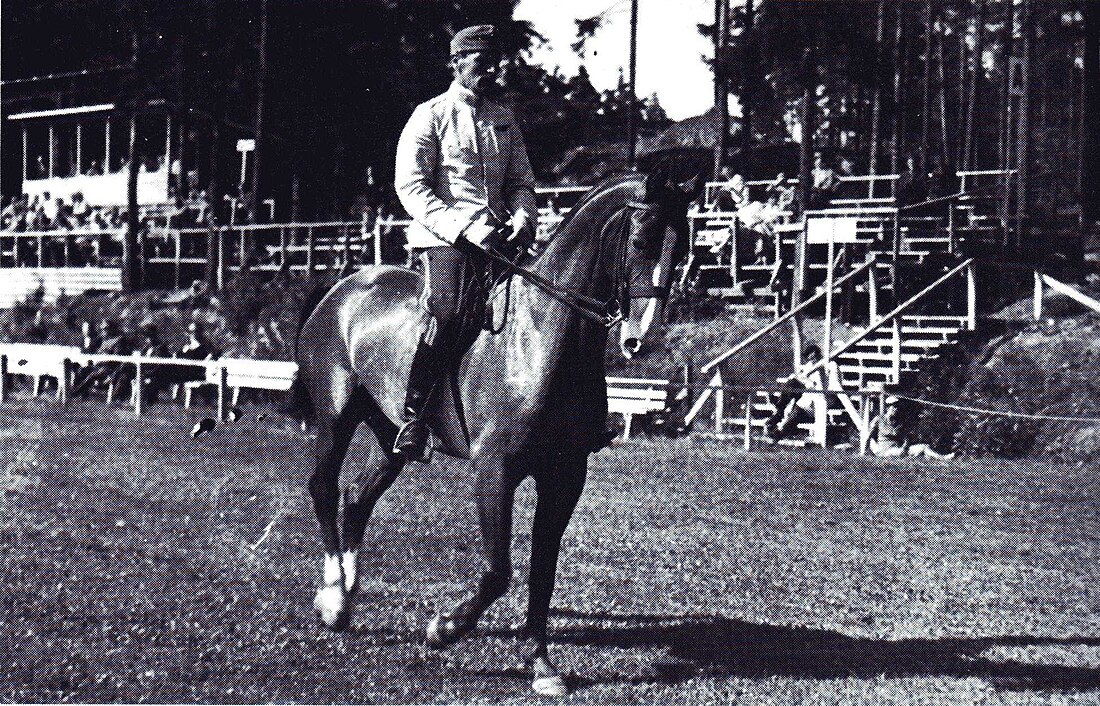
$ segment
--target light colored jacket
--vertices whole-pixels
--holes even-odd
[[[527,220],[533,230],[535,223],[534,177],[523,139],[512,111],[504,106],[476,95],[454,82],[446,92],[418,106],[414,111],[400,137],[396,153],[395,188],[400,201],[413,220],[407,235],[409,247],[421,248],[455,243],[461,237],[479,245],[511,216]]]

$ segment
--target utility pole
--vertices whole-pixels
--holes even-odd
[[[924,24],[925,42],[923,62],[922,93],[922,119],[920,165],[921,173],[927,173],[930,132],[931,102],[931,81],[933,38],[933,13],[932,0],[925,0],[923,24]]]
[[[251,190],[248,200],[248,222],[256,223],[259,204],[259,193],[264,115],[265,101],[265,91],[267,64],[268,4],[267,0],[261,0],[261,8],[259,48],[259,64],[257,70],[257,100],[255,117],[254,132],[256,145],[254,157]]]
[[[715,78],[715,103],[717,135],[715,145],[713,179],[719,179],[725,162],[729,127],[729,88],[727,70],[724,60],[728,38],[728,0],[715,0],[715,19],[714,44],[715,60],[714,64]]]

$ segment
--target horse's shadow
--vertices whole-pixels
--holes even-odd
[[[1053,638],[1022,636],[893,640],[851,637],[829,630],[754,624],[730,618],[711,616],[667,616],[584,613],[565,609],[556,611],[560,625],[550,633],[553,642],[593,647],[642,648],[664,648],[671,658],[653,666],[653,676],[632,678],[627,681],[678,683],[699,675],[719,675],[759,678],[780,676],[807,679],[929,677],[980,678],[1001,689],[1073,691],[1100,690],[1100,668],[996,660],[981,656],[984,651],[996,647],[1069,646],[1100,647],[1100,637]]]

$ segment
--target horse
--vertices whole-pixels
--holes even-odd
[[[541,252],[512,271],[529,277],[501,277],[492,294],[500,331],[482,330],[448,381],[433,393],[427,413],[442,452],[467,461],[476,492],[484,565],[478,585],[466,599],[428,622],[425,641],[432,648],[445,648],[470,633],[485,610],[508,589],[512,575],[510,548],[514,494],[521,480],[532,475],[536,486],[525,637],[534,644],[526,659],[536,693],[567,694],[567,686],[549,657],[546,639],[548,615],[562,537],[584,487],[589,453],[608,444],[604,356],[610,325],[582,305],[597,302],[622,309],[619,347],[627,357],[638,354],[662,313],[675,266],[687,250],[686,211],[701,186],[699,177],[678,185],[659,169],[646,175],[634,172],[607,178],[582,197]],[[308,482],[325,553],[314,605],[326,627],[347,629],[358,578],[357,556],[372,509],[407,463],[392,451],[413,354],[429,318],[420,302],[423,281],[418,272],[382,264],[366,268],[342,280],[304,310],[295,353],[299,369],[293,393],[317,425],[314,471]],[[362,422],[373,432],[368,459],[357,481],[340,493],[340,473],[353,433]]]

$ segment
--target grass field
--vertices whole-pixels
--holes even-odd
[[[1100,701],[1100,475],[1095,468],[995,462],[879,461],[823,452],[746,454],[713,440],[642,440],[594,456],[585,497],[567,534],[551,625],[553,654],[577,691],[566,701],[582,703],[1030,703]],[[303,495],[309,437],[277,421],[258,422],[254,414],[193,441],[189,414],[166,407],[136,421],[129,411],[81,401],[67,407],[24,401],[0,407],[0,535],[5,556],[0,575],[0,698],[6,701],[524,703],[532,700],[510,627],[521,617],[532,490],[521,486],[514,551],[518,579],[473,638],[444,653],[425,652],[420,631],[437,607],[461,597],[477,573],[477,541],[470,488],[456,465],[411,466],[379,505],[362,558],[364,582],[350,633],[332,635],[319,627],[311,608],[319,551],[312,512]]]

